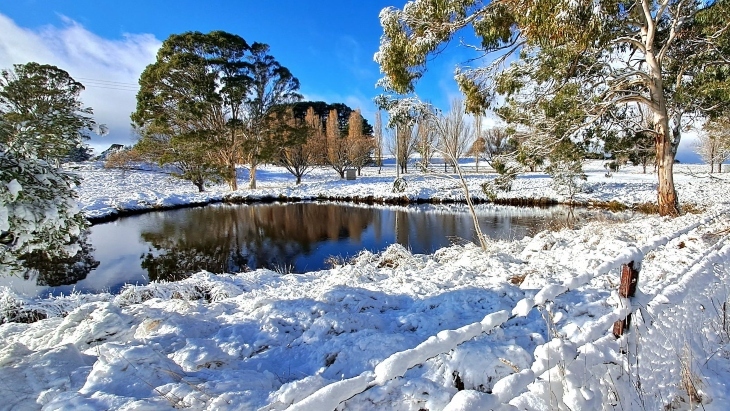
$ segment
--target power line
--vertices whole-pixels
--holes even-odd
[[[85,85],[85,88],[106,89],[111,90],[126,91],[135,92],[139,91],[137,89],[127,88],[118,88],[105,86],[97,85],[89,84],[91,85]]]
[[[120,85],[129,86],[133,86],[137,87],[138,85],[139,84],[133,83],[120,82],[105,80],[94,79],[81,77],[76,77],[76,79],[84,80],[94,82],[100,83],[104,83]]]
[[[139,88],[138,84],[121,82],[106,80],[94,79],[82,77],[76,77],[76,79],[81,80],[85,88],[105,89],[109,90],[126,91],[137,92]]]

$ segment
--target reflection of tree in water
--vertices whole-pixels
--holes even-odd
[[[79,252],[72,257],[49,259],[46,255],[39,251],[35,251],[26,255],[22,258],[25,271],[22,277],[27,280],[35,279],[37,286],[48,286],[53,287],[73,284],[86,278],[88,274],[99,266],[99,261],[95,260],[93,256],[94,249],[88,242],[87,233],[84,233],[78,241],[80,248]]]
[[[366,208],[345,207],[329,204],[297,203],[282,205],[230,206],[209,207],[181,210],[185,213],[172,212],[160,213],[155,229],[144,231],[140,236],[151,245],[149,252],[143,255],[142,267],[147,270],[150,280],[175,280],[201,270],[216,272],[236,272],[259,268],[293,268],[298,257],[310,253],[320,241],[348,238],[359,239],[363,232],[374,219],[374,210]]]

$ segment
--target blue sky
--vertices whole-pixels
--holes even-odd
[[[97,122],[109,125],[110,133],[107,137],[94,136],[90,143],[98,152],[113,143],[131,144],[134,140],[129,123],[129,115],[135,108],[136,83],[144,67],[153,62],[159,45],[170,35],[190,31],[224,30],[241,36],[249,42],[262,42],[271,45],[271,54],[300,80],[302,93],[306,99],[345,103],[354,108],[360,108],[367,119],[373,124],[376,109],[372,99],[382,91],[374,86],[380,75],[378,66],[372,59],[377,50],[382,32],[377,15],[386,6],[404,7],[405,0],[321,0],[317,1],[187,0],[127,0],[117,1],[95,0],[0,0],[0,68],[8,68],[15,64],[33,61],[55,65],[66,70],[87,87],[81,99],[94,109]],[[429,63],[428,73],[417,84],[417,95],[441,109],[448,110],[450,100],[460,96],[453,78],[454,67],[473,56],[473,52],[452,42],[449,48]],[[698,162],[691,149],[692,137],[685,135],[678,158],[684,162]]]
[[[128,144],[132,138],[128,124],[129,113],[134,110],[134,98],[137,79],[146,65],[154,62],[154,54],[160,43],[170,35],[190,31],[224,30],[241,36],[248,41],[264,42],[271,46],[271,54],[299,78],[302,92],[307,99],[331,102],[343,102],[354,108],[359,108],[372,124],[376,108],[371,100],[382,91],[374,86],[380,75],[378,66],[373,60],[382,32],[378,17],[380,10],[391,5],[401,8],[405,2],[381,1],[326,0],[320,1],[227,1],[223,0],[193,1],[161,1],[15,0],[0,2],[0,32],[9,33],[0,37],[0,68],[31,61],[58,65],[87,86],[87,90],[82,97],[84,103],[95,109],[97,120],[110,126],[111,134],[105,138],[93,137],[92,144],[97,150],[117,142]],[[452,74],[459,50],[443,56],[434,62],[418,89],[419,96],[447,110],[449,100],[459,94]]]

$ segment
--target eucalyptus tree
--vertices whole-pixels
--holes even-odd
[[[299,87],[299,81],[287,68],[283,66],[269,54],[269,46],[261,43],[254,43],[251,48],[251,52],[247,59],[248,63],[249,89],[243,96],[242,104],[243,112],[243,141],[242,150],[244,159],[250,170],[249,188],[256,189],[256,170],[259,165],[268,161],[272,161],[280,150],[286,146],[286,140],[274,132],[278,126],[277,122],[282,112],[286,109],[287,105],[300,100],[301,96],[297,91]]]
[[[156,62],[146,67],[139,80],[140,89],[137,95],[137,107],[131,118],[141,137],[134,148],[163,165],[171,165],[178,168],[180,177],[192,180],[201,190],[206,176],[221,175],[233,190],[237,189],[235,166],[241,159],[242,100],[250,86],[250,79],[247,74],[248,65],[243,58],[251,51],[248,43],[241,37],[223,32],[217,31],[206,34],[193,32],[172,35],[164,41],[157,55]]]
[[[481,43],[475,46],[494,60],[480,67],[458,67],[455,78],[466,97],[467,109],[471,112],[478,112],[493,105],[496,96],[521,96],[521,103],[535,107],[570,88],[580,114],[565,132],[556,134],[556,145],[561,139],[573,138],[580,129],[616,106],[642,104],[651,112],[652,128],[648,131],[654,136],[658,178],[657,198],[660,215],[675,215],[679,213],[678,199],[673,180],[673,166],[686,113],[703,109],[715,111],[727,103],[727,47],[730,2],[725,0],[707,1],[644,0],[624,1],[611,0],[583,1],[556,0],[546,1],[496,0],[487,3],[475,0],[413,0],[401,10],[386,7],[380,15],[383,32],[380,49],[374,56],[386,76],[378,83],[387,90],[403,93],[412,93],[416,81],[423,75],[429,57],[435,54],[462,29],[471,27]],[[719,77],[701,76],[708,69]],[[723,85],[714,88],[707,84]]]
[[[191,32],[169,36],[158,52],[156,62],[146,67],[140,78],[140,90],[137,96],[137,110],[130,116],[142,135],[140,150],[144,148],[146,140],[157,140],[149,154],[157,154],[158,161],[167,164],[196,163],[200,166],[195,175],[211,175],[217,173],[226,180],[232,190],[237,190],[236,165],[244,161],[251,167],[250,186],[255,189],[256,168],[261,162],[272,158],[279,148],[277,138],[273,138],[271,122],[275,117],[275,111],[298,95],[292,91],[298,89],[298,81],[268,53],[270,47],[261,43],[248,44],[242,37],[221,31],[214,31],[209,33]],[[158,143],[166,143],[166,148],[162,151]]]

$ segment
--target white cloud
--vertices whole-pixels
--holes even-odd
[[[3,34],[0,38],[0,68],[11,68],[13,64],[22,64],[32,61],[44,64],[51,64],[65,70],[74,78],[86,86],[81,98],[84,104],[93,108],[96,121],[109,127],[111,133],[105,137],[93,136],[90,144],[98,151],[104,149],[113,143],[128,144],[132,143],[129,115],[135,109],[137,84],[138,78],[146,66],[154,61],[161,42],[150,34],[126,34],[120,39],[105,39],[87,30],[81,24],[61,15],[61,25],[51,25],[35,30],[20,27],[7,16],[0,14],[0,30]]]

